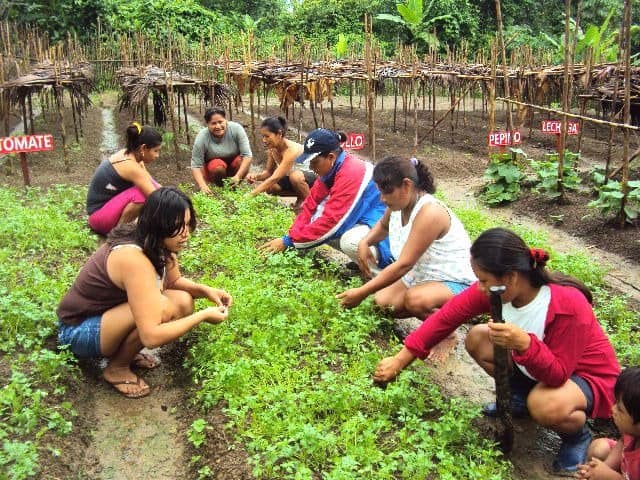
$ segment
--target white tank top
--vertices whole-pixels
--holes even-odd
[[[410,234],[415,217],[425,204],[435,203],[445,208],[450,218],[450,224],[448,232],[441,238],[434,241],[418,260],[411,271],[402,278],[408,286],[412,286],[429,281],[448,281],[466,284],[472,284],[476,279],[471,268],[470,259],[470,239],[459,219],[441,202],[431,195],[425,193],[416,203],[406,225],[402,226],[401,211],[390,212],[389,233],[390,247],[394,258],[398,258]]]

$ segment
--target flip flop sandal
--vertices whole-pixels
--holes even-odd
[[[105,381],[115,389],[119,393],[125,397],[134,399],[141,398],[147,396],[150,392],[150,388],[147,384],[145,389],[141,384],[142,379],[136,375],[136,380],[134,381],[129,380],[112,382],[105,379]],[[142,390],[129,392],[117,388],[121,385],[137,385]]]
[[[145,353],[139,353],[133,358],[132,364],[134,367],[146,369],[152,369],[157,367],[160,365],[161,361],[152,355]]]

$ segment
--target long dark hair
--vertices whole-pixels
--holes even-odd
[[[473,243],[471,247],[471,257],[479,268],[499,278],[509,272],[516,271],[524,274],[535,288],[551,283],[570,286],[579,289],[591,304],[592,302],[592,295],[589,289],[581,282],[573,277],[556,272],[549,272],[546,268],[546,263],[550,257],[543,250],[531,250],[522,239],[512,231],[502,228],[493,228],[483,232]]]
[[[162,144],[162,137],[155,128],[147,125],[141,125],[136,122],[134,122],[128,126],[126,130],[126,144],[125,153],[132,153],[138,150],[140,146],[145,145],[150,149]]]
[[[265,128],[272,133],[276,134],[280,134],[284,137],[286,133],[286,127],[287,123],[286,119],[280,116],[271,117],[264,119],[261,125],[261,128]]]
[[[192,232],[196,227],[196,215],[191,200],[181,191],[173,187],[161,187],[150,194],[146,200],[137,221],[117,227],[109,234],[107,242],[113,246],[128,243],[134,243],[140,246],[153,265],[157,273],[161,275],[164,268],[171,259],[171,253],[164,248],[164,240],[176,235],[184,228],[189,228]],[[185,212],[188,208],[190,212],[190,222],[185,225]]]
[[[399,156],[387,156],[375,166],[373,173],[373,178],[378,187],[381,192],[390,192],[401,185],[404,178],[410,179],[419,190],[432,194],[436,191],[433,177],[427,166],[415,158],[409,159]]]

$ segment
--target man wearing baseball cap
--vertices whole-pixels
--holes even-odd
[[[343,134],[320,128],[311,132],[304,143],[304,152],[296,159],[297,163],[303,164],[319,175],[287,235],[274,239],[259,247],[262,252],[279,252],[289,248],[307,249],[327,243],[348,255],[352,260],[357,261],[357,244],[381,217],[386,207],[382,201],[376,185],[372,178],[373,165],[347,153],[340,145],[346,140]],[[387,238],[377,244],[373,250],[379,268],[383,268],[392,261]]]

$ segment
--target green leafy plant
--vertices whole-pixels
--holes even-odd
[[[526,156],[522,150],[518,149],[511,149],[511,153],[497,153],[491,154],[489,165],[485,171],[484,178],[487,182],[482,190],[481,197],[488,205],[495,206],[516,200],[521,192],[520,183],[524,176],[519,158]]]
[[[559,182],[558,175],[558,153],[545,154],[545,160],[537,161],[532,159],[530,165],[537,177],[537,182],[534,190],[551,198],[556,198],[560,196],[559,183],[562,185],[562,190],[576,190],[580,183],[580,178],[576,169],[576,165],[580,157],[580,153],[575,153],[568,151],[564,151],[562,180]]]
[[[437,38],[429,30],[431,26],[444,20],[452,20],[453,16],[449,14],[435,16],[430,18],[429,15],[436,0],[431,0],[426,8],[423,8],[423,0],[407,0],[406,3],[399,3],[395,5],[400,16],[388,14],[380,14],[376,15],[376,19],[390,21],[401,24],[407,27],[411,33],[414,39],[423,41],[429,46],[436,48],[438,45]]]
[[[187,433],[187,437],[190,442],[194,445],[194,447],[198,448],[205,442],[206,438],[206,431],[209,427],[205,419],[199,418],[192,423]]]
[[[625,216],[625,221],[632,222],[636,220],[640,212],[640,181],[628,181],[628,189],[627,200],[623,210],[622,205],[622,200],[624,196],[621,183],[611,179],[607,183],[597,187],[598,197],[587,205],[590,207],[599,210],[601,214],[605,216],[613,214],[619,215],[622,210]]]

